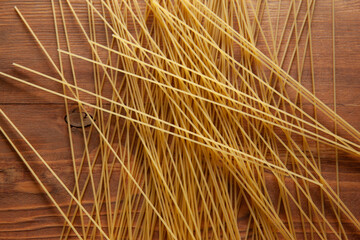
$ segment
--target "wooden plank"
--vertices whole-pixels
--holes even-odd
[[[0,48],[0,71],[7,73],[20,78],[56,91],[62,92],[62,86],[39,76],[26,72],[14,67],[11,63],[17,63],[36,70],[56,78],[60,79],[59,75],[25,25],[15,11],[13,6],[17,5],[20,10],[43,45],[48,53],[59,69],[59,64],[53,17],[50,1],[40,1],[42,0],[29,3],[22,1],[0,1],[1,6],[0,11],[0,32],[2,33],[0,39],[1,43]],[[1,76],[0,87],[0,104],[29,103],[64,103],[63,99],[28,87],[11,80],[5,78]],[[83,35],[79,27],[68,8],[65,8],[65,15],[67,22],[67,28],[71,45],[73,52],[86,57],[91,57],[90,52],[90,47],[86,44],[86,39]],[[74,59],[75,70],[79,86],[92,91],[94,88],[92,72],[92,64],[84,62],[83,60]],[[64,63],[64,74],[66,79],[71,83],[73,83],[69,61],[63,55]],[[87,9],[83,7],[79,13],[85,28],[88,26],[87,21]],[[62,49],[67,50],[65,37],[61,34],[60,41]],[[57,14],[57,19],[59,26],[61,19],[60,14],[58,9]],[[85,100],[90,100],[91,98],[86,96],[81,97]],[[100,29],[98,34],[103,35]],[[74,6],[81,4],[75,2]],[[60,34],[63,30],[59,27]]]

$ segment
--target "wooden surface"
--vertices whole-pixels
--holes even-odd
[[[0,135],[0,239],[57,239],[64,221],[46,196],[36,184],[34,179],[2,135]],[[63,100],[54,96],[28,87],[0,76],[0,107],[14,122],[22,132],[67,184],[71,187],[71,166],[66,123],[64,121],[65,110]],[[35,1],[10,1],[0,0],[0,71],[19,76],[55,90],[61,91],[60,86],[54,86],[49,82],[43,82],[32,75],[17,70],[10,64],[16,62],[55,76],[55,72],[13,9],[15,5],[22,11],[52,56],[56,57],[56,46],[50,1],[39,0]],[[338,113],[357,129],[360,130],[360,1],[336,1],[336,69],[337,75]],[[315,16],[313,24],[313,42],[316,77],[317,96],[332,108],[333,104],[332,86],[331,17],[331,1],[318,1],[315,10]],[[340,161],[341,197],[356,217],[360,219],[360,160],[348,155],[341,155]],[[41,177],[56,199],[65,210],[69,199],[62,189],[44,168],[39,161],[4,121],[0,117],[0,125],[4,127],[15,141]],[[334,158],[323,158],[323,168],[324,174],[330,182],[334,183],[335,178],[333,173],[335,169]],[[78,70],[78,76],[84,87],[91,88],[87,80],[91,77],[91,67],[81,62],[84,66]],[[80,53],[84,50],[81,43],[83,40],[77,27],[69,29],[73,35],[79,34],[79,39],[73,42],[74,48]],[[81,141],[82,136],[77,129],[73,129],[76,141]],[[360,239],[360,235],[354,231],[354,239]]]

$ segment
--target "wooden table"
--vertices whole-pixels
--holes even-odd
[[[57,239],[61,230],[63,220],[4,137],[0,134],[0,239]],[[0,107],[14,122],[22,132],[67,184],[71,187],[71,168],[67,129],[64,119],[65,112],[63,99],[23,85],[0,76]],[[61,92],[61,86],[39,80],[36,76],[19,71],[10,64],[14,62],[33,68],[50,75],[56,76],[55,72],[40,49],[15,12],[13,7],[17,5],[38,35],[51,55],[56,58],[56,45],[50,1],[39,0],[31,1],[10,1],[0,0],[0,71],[15,75]],[[360,129],[360,7],[360,0],[336,1],[336,58],[337,104],[338,113],[357,129]],[[317,96],[329,106],[333,108],[331,12],[331,1],[317,1],[313,23],[313,42]],[[340,162],[341,197],[357,218],[360,218],[360,159],[347,155],[341,155]],[[44,168],[32,152],[0,116],[0,123],[18,145],[55,197],[65,211],[69,199],[63,190]],[[324,175],[334,184],[335,160],[331,158],[322,160]],[[82,49],[83,38],[75,24],[68,30],[79,35],[78,41],[74,41],[74,48],[80,53],[87,50]],[[91,66],[85,64],[78,72],[78,77],[84,85],[91,74]],[[79,129],[73,129],[75,138],[80,142],[82,137]],[[352,239],[360,239],[359,234]],[[85,10],[81,13],[86,14]]]

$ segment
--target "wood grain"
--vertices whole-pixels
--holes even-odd
[[[62,228],[63,220],[44,193],[34,181],[34,179],[4,137],[0,134],[0,239],[57,239]],[[72,179],[67,127],[64,120],[65,112],[63,99],[28,87],[0,76],[0,106],[39,152],[61,177],[71,189]],[[33,1],[10,1],[0,0],[0,70],[61,92],[61,86],[15,69],[10,63],[14,62],[28,66],[55,77],[57,74],[14,11],[13,6],[17,5],[57,63],[57,51],[50,2],[41,0]],[[338,106],[338,113],[357,129],[360,129],[360,28],[360,0],[343,1],[336,0],[336,61]],[[316,95],[329,106],[333,107],[332,82],[332,74],[331,1],[317,1],[313,23],[313,44],[316,75]],[[360,217],[360,168],[359,159],[343,154],[340,159],[341,198],[358,219]],[[5,122],[0,119],[0,123],[19,146],[62,208],[66,210],[69,198],[50,173],[46,171],[39,161]],[[87,89],[93,89],[92,80],[91,65],[79,60],[77,72],[81,86]],[[88,48],[84,47],[84,40],[78,27],[69,21],[69,31],[73,37],[72,44],[74,51],[84,55],[88,54]],[[335,162],[330,153],[328,158],[323,158],[323,168],[324,174],[331,184],[335,186]],[[83,136],[74,129],[75,141],[81,142]],[[354,230],[352,239],[360,239],[360,234]],[[76,153],[77,159],[81,156],[80,147]],[[84,100],[93,101],[90,97],[84,96]],[[308,80],[303,85],[310,87]],[[81,1],[72,1],[76,4],[81,4]],[[86,17],[86,11],[79,13]],[[309,77],[309,73],[303,77]],[[66,11],[68,17],[70,12]]]

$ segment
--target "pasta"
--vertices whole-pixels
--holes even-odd
[[[360,133],[339,115],[336,108],[335,2],[332,0],[333,110],[316,96],[312,35],[312,21],[316,5],[315,0],[293,1],[278,1],[208,0],[146,0],[142,2],[129,0],[86,0],[81,7],[71,1],[51,0],[58,56],[51,56],[26,18],[16,6],[16,12],[54,69],[54,77],[19,63],[14,63],[14,67],[52,83],[62,85],[62,93],[0,71],[2,76],[64,99],[66,117],[71,112],[70,103],[75,103],[79,114],[92,115],[91,126],[87,128],[80,116],[82,142],[77,142],[73,137],[70,118],[66,119],[74,180],[71,190],[1,109],[1,115],[28,146],[70,197],[67,211],[63,211],[32,167],[9,137],[5,128],[0,130],[35,178],[65,220],[59,239],[318,239],[349,239],[349,223],[359,232],[360,222],[341,199],[339,180],[339,151],[360,157]],[[322,172],[322,148],[334,150],[336,162],[336,185],[335,190]],[[72,36],[69,27],[70,18],[84,37],[88,55],[79,54],[72,44]],[[93,81],[94,89],[86,89],[76,74],[82,64],[91,64],[93,70],[87,81]],[[317,117],[321,114],[335,126],[332,130]],[[85,9],[87,13],[87,24],[79,11]],[[79,147],[83,153],[79,159],[74,153]],[[311,91],[303,85],[304,81],[311,82]],[[340,136],[338,129],[346,133],[348,137]],[[280,15],[285,15],[281,26]]]

